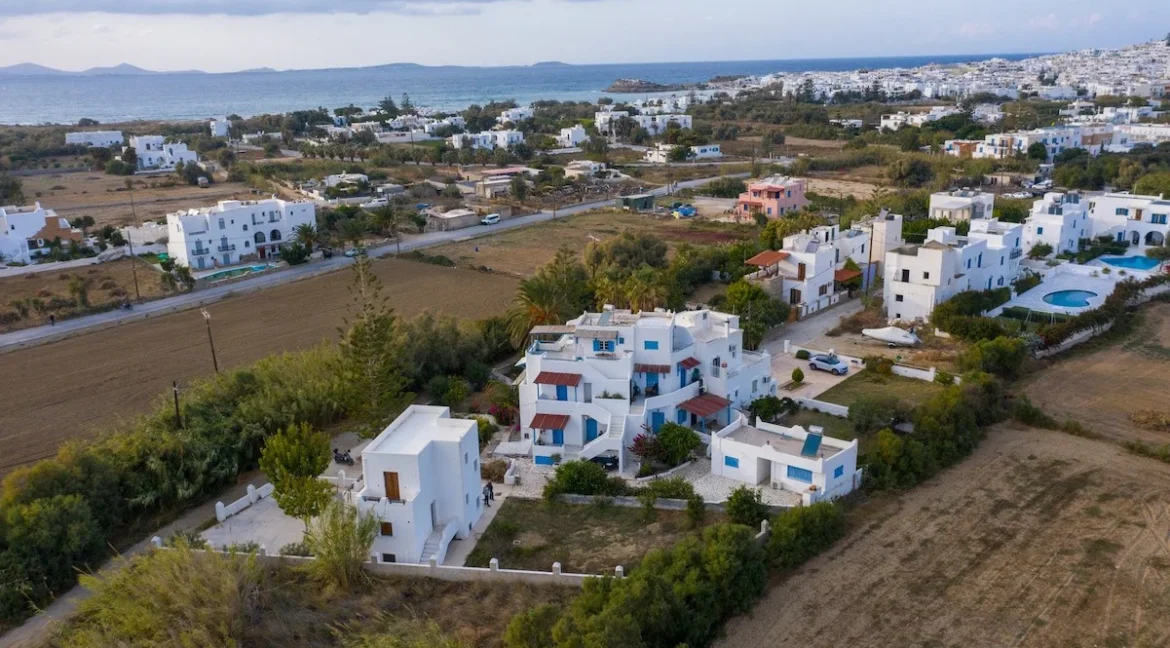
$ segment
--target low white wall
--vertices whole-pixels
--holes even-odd
[[[272,495],[274,488],[270,483],[257,488],[250,484],[247,487],[247,495],[226,505],[222,502],[217,502],[215,508],[217,521],[221,523],[227,519],[239,513],[264,498]]]
[[[937,375],[937,369],[933,367],[927,369],[923,369],[894,364],[892,371],[895,375],[931,382],[934,382]]]
[[[789,396],[803,408],[824,413],[843,418],[847,418],[849,413],[849,408],[846,406],[813,399],[795,396]]]
[[[684,469],[692,464],[694,460],[683,463],[675,467],[661,473],[645,477],[637,478],[633,480],[636,485],[643,485],[657,479],[667,478]],[[705,443],[710,443],[710,436],[699,433],[701,437],[706,436]]]

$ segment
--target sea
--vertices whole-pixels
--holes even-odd
[[[0,124],[70,124],[87,117],[105,123],[145,120],[197,120],[236,114],[246,116],[322,107],[333,109],[351,104],[369,108],[389,94],[399,101],[406,92],[414,105],[439,110],[461,110],[472,104],[511,99],[523,105],[539,99],[594,102],[601,97],[630,98],[603,92],[616,79],[635,78],[665,84],[696,83],[727,75],[763,75],[771,73],[920,67],[929,64],[954,64],[984,60],[995,57],[1018,61],[1034,54],[988,54],[897,57],[667,63],[514,66],[510,67],[434,67],[405,64],[358,68],[201,74],[196,73],[90,76],[70,75],[0,76]]]

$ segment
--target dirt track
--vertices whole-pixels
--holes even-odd
[[[861,521],[845,540],[775,585],[750,616],[733,620],[719,646],[729,648],[768,646],[833,647],[1014,647],[1167,646],[1170,637],[1170,466],[1126,453],[1114,444],[1051,432],[1005,428],[993,430],[974,456],[906,494],[867,503],[856,512]]]
[[[15,466],[51,455],[64,439],[83,437],[118,420],[140,414],[176,380],[183,382],[213,372],[203,318],[195,309],[92,333],[0,356],[4,379],[0,384],[0,475]],[[225,300],[210,307],[220,368],[248,363],[273,352],[301,349],[335,337],[349,309],[349,271],[342,271]],[[461,317],[479,318],[502,313],[515,293],[515,279],[406,261],[378,260],[374,265],[385,286],[384,293],[399,315],[410,316],[428,308]]]

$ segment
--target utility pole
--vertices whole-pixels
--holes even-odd
[[[135,256],[132,244],[132,237],[128,234],[126,238],[128,244],[132,269],[132,273],[135,289],[136,301],[141,301],[139,286],[136,270]],[[132,218],[133,226],[137,227],[136,209],[134,200],[133,185],[132,179],[127,179],[126,184],[129,191],[132,208]]]
[[[219,373],[217,357],[214,344],[211,327],[211,317],[209,313],[206,309],[201,309],[201,312],[205,320],[214,369],[216,374]]]
[[[177,428],[182,429],[183,427],[182,419],[181,417],[179,403],[179,390],[177,381],[173,381],[172,385],[173,391],[173,398],[175,413]]]

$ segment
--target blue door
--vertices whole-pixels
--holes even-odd
[[[681,425],[685,425],[687,420],[687,412],[681,409],[677,409],[676,422]]]
[[[655,373],[648,373],[646,376],[646,384],[647,388],[656,387],[659,381],[659,374]]]
[[[597,421],[591,418],[587,418],[585,422],[586,442],[587,443],[599,437]]]
[[[556,399],[559,401],[567,401],[567,386],[561,385],[556,385]]]
[[[555,429],[552,431],[553,435],[553,445],[560,446],[564,445],[564,438],[562,429]]]
[[[665,422],[665,413],[660,411],[654,411],[651,416],[651,427],[654,432],[658,432]]]
[[[538,455],[534,457],[534,463],[538,465],[553,465],[554,463],[552,456]]]

